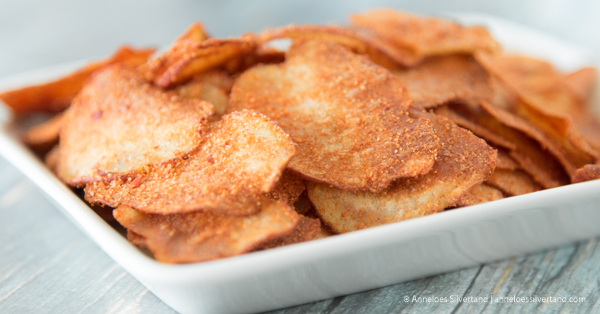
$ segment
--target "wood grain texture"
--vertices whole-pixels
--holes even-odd
[[[0,313],[175,313],[117,264],[79,230],[50,203],[36,186],[0,157],[0,255]],[[279,314],[306,313],[478,313],[537,312],[544,313],[567,312],[600,312],[600,240],[592,239],[588,241],[537,254],[519,257],[423,279],[271,312]],[[575,303],[508,303],[496,304],[484,303],[452,302],[451,297],[484,297],[492,294],[497,297],[514,296],[533,296],[584,297],[586,301]],[[412,302],[413,297],[446,297],[450,302]],[[403,301],[406,296],[410,302]]]

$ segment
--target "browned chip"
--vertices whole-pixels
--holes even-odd
[[[471,206],[483,203],[501,199],[503,198],[503,193],[499,190],[491,186],[484,183],[482,183],[474,186],[461,196],[456,206],[464,207]]]
[[[427,172],[433,165],[439,144],[433,133],[431,122],[424,119],[409,117],[407,111],[410,106],[410,99],[402,83],[388,71],[372,63],[364,57],[354,54],[337,44],[320,41],[305,41],[294,43],[288,52],[286,62],[280,65],[257,66],[240,75],[233,87],[228,112],[247,108],[266,114],[285,130],[298,145],[296,156],[290,161],[289,168],[312,180],[328,183],[343,189],[380,191],[396,178],[413,176]]]
[[[106,175],[133,171],[158,162],[164,162],[188,153],[200,144],[207,120],[212,114],[212,105],[201,100],[180,98],[173,93],[167,93],[142,81],[134,70],[122,66],[116,65],[97,73],[82,90],[65,114],[65,120],[60,133],[61,152],[58,163],[58,176],[69,185],[81,186],[90,181],[99,179]]]
[[[599,153],[591,147],[590,143],[600,150],[600,141],[597,136],[600,132],[600,122],[588,110],[584,103],[573,94],[565,83],[563,75],[559,73],[547,62],[527,57],[507,55],[493,57],[483,53],[479,53],[475,56],[480,63],[518,96],[518,101],[505,109],[526,120],[543,134],[545,138],[544,146],[548,147],[561,162],[570,175],[577,169],[584,165],[593,163],[600,158]]]
[[[413,112],[415,116],[427,118],[434,122],[435,130],[443,145],[435,165],[429,173],[417,177],[397,180],[387,189],[380,193],[374,193],[366,191],[350,191],[337,189],[326,184],[307,182],[308,192],[310,198],[320,216],[326,224],[332,227],[333,231],[342,233],[422,216],[442,211],[447,207],[456,204],[459,198],[474,185],[483,182],[495,169],[496,151],[470,132],[459,127],[449,120],[426,112]]]
[[[587,100],[591,95],[596,84],[598,73],[597,69],[593,67],[585,67],[574,72],[570,73],[564,77],[565,84],[576,97],[583,101]]]
[[[268,249],[294,244],[309,241],[316,239],[321,231],[321,223],[319,219],[311,218],[300,215],[300,218],[293,232],[286,236],[266,242],[257,249]]]
[[[41,124],[34,126],[21,135],[21,139],[25,144],[31,147],[35,150],[46,151],[58,143],[60,129],[61,129],[64,122],[64,113],[58,113],[49,120]]]
[[[0,99],[14,110],[15,114],[24,114],[39,111],[58,112],[68,107],[73,99],[81,89],[88,78],[93,72],[109,65],[117,63],[123,63],[130,67],[134,67],[144,63],[154,53],[155,49],[143,49],[135,50],[123,45],[115,54],[107,59],[92,63],[81,69],[65,77],[59,79],[55,81],[39,85],[25,87],[20,89],[0,93]]]
[[[229,95],[233,81],[227,73],[223,71],[210,71],[193,77],[192,80],[187,83],[177,87],[176,92],[180,95],[187,98],[197,98],[213,103],[215,115],[213,116],[213,120],[217,120],[225,113],[229,99]]]
[[[58,160],[60,153],[60,146],[58,145],[52,148],[45,156],[44,160],[45,164],[53,173],[57,173],[57,166]]]
[[[509,170],[513,170],[520,169],[520,167],[518,163],[510,156],[510,152],[508,150],[501,148],[497,148],[498,154],[498,158],[496,164],[496,168],[498,169]]]
[[[586,165],[575,172],[575,174],[572,179],[572,183],[576,183],[594,180],[600,179],[600,165],[596,164],[592,165]]]
[[[486,183],[501,190],[506,196],[515,196],[535,192],[541,190],[541,188],[532,178],[532,177],[522,170],[508,170],[496,169],[492,175],[488,179]]]
[[[426,59],[419,66],[402,71],[394,72],[405,85],[409,92],[413,100],[413,104],[422,108],[433,108],[453,100],[460,100],[470,102],[477,102],[481,100],[489,100],[493,95],[493,91],[490,84],[489,75],[470,55],[445,55]]]
[[[279,181],[273,190],[266,195],[269,199],[280,200],[291,207],[297,202],[300,196],[306,189],[306,185],[301,177],[288,170],[289,171],[284,171]]]
[[[194,24],[184,35],[177,39],[175,43],[164,53],[149,63],[144,69],[146,79],[161,87],[168,87],[182,83],[188,80],[197,74],[226,65],[232,59],[239,58],[251,52],[257,47],[253,37],[249,36],[238,39],[222,39],[208,38],[204,35],[198,35],[205,32],[203,30],[199,30],[200,24]],[[195,34],[193,37],[189,34]]]
[[[446,117],[453,119],[458,116],[463,120],[467,120],[481,128],[487,129],[489,134],[493,134],[514,145],[514,150],[509,149],[509,155],[519,164],[520,168],[529,173],[534,179],[539,184],[546,188],[550,188],[564,185],[569,183],[569,178],[563,167],[554,156],[536,141],[525,135],[521,130],[526,129],[532,134],[536,133],[535,129],[522,120],[507,112],[499,115],[493,116],[481,106],[462,104],[464,103],[449,103],[444,109],[438,108],[435,112],[442,115],[452,113]],[[491,140],[482,133],[476,133],[480,136],[487,140]],[[494,113],[501,112],[500,108],[492,108]],[[493,140],[489,142],[501,146]],[[507,118],[501,121],[496,117]],[[506,122],[510,123],[510,127],[503,123]],[[514,126],[520,129],[512,128]],[[485,108],[489,109],[490,105]]]
[[[136,233],[131,230],[127,230],[127,239],[133,244],[139,247],[144,249],[148,249],[147,241],[146,238]]]
[[[261,208],[256,196],[271,191],[275,186],[286,164],[294,153],[294,146],[285,133],[268,119],[260,114],[245,110],[224,116],[222,120],[211,125],[201,145],[186,157],[172,162],[155,164],[146,171],[140,171],[123,178],[115,178],[107,182],[92,182],[85,187],[86,199],[92,203],[102,203],[112,207],[127,205],[144,212],[156,214],[179,214],[197,211],[205,211],[225,213],[232,215],[247,215],[255,212]]]
[[[499,51],[500,46],[484,27],[465,27],[450,21],[437,18],[426,18],[402,12],[386,9],[371,11],[361,15],[351,15],[350,20],[351,24],[361,30],[366,39],[379,47],[394,58],[397,62],[405,66],[413,66],[417,64],[425,57],[435,55],[441,55],[455,53],[471,53],[478,50],[493,52]]]
[[[167,215],[147,214],[127,206],[121,206],[114,211],[115,218],[132,233],[130,239],[134,243],[147,247],[154,255],[157,261],[168,263],[190,263],[211,260],[238,255],[251,251],[264,242],[287,235],[293,231],[299,219],[298,215],[282,202],[260,198],[260,211],[252,215],[240,217],[219,214],[207,212]]]

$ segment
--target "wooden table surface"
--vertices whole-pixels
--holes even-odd
[[[470,10],[501,15],[545,30],[598,51],[600,40],[591,40],[599,26],[600,4],[583,0],[556,2],[551,6],[540,7],[529,1],[511,0],[503,2],[408,0],[401,3],[384,0],[361,1],[353,0],[336,7],[334,2],[315,0],[282,2],[267,0],[253,2],[241,1],[167,1],[147,6],[145,1],[122,1],[82,2],[70,0],[44,1],[39,0],[17,1],[0,1],[0,77],[45,66],[101,55],[107,55],[123,42],[141,45],[166,45],[192,21],[202,20],[215,36],[231,36],[250,30],[257,31],[269,25],[278,25],[290,23],[321,23],[344,20],[347,13],[363,11],[370,7],[394,6],[419,12],[454,10]],[[0,313],[170,313],[174,312],[117,264],[68,220],[29,179],[0,157]],[[280,310],[272,313],[373,313],[406,312],[422,313],[521,312],[600,312],[600,255],[599,238],[547,251],[364,292]],[[439,302],[464,297],[490,297],[522,296],[533,297],[567,297],[567,302],[492,303],[488,302]]]

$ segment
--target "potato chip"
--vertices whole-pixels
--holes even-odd
[[[448,111],[454,114],[447,116],[452,119],[457,116],[481,127],[513,144],[515,148],[509,152],[510,156],[519,164],[520,168],[528,172],[534,179],[534,180],[545,188],[550,188],[564,185],[569,183],[569,178],[563,167],[554,156],[547,151],[536,141],[527,136],[520,130],[515,129],[504,124],[503,122],[508,121],[514,117],[508,113],[505,115],[497,115],[504,118],[507,114],[509,119],[501,121],[484,110],[483,106],[476,106],[460,103],[449,103],[444,110],[436,110],[437,114],[445,115]],[[515,126],[521,126],[531,131],[532,127],[522,120],[512,124]],[[502,109],[496,108],[495,112]]]
[[[176,88],[176,92],[181,96],[188,98],[198,98],[212,103],[214,107],[214,115],[211,120],[218,120],[225,113],[229,99],[229,95],[233,81],[228,74],[223,71],[211,71],[193,77],[188,83],[181,85]]]
[[[298,214],[281,202],[260,198],[261,210],[252,215],[238,217],[206,212],[166,215],[148,214],[134,209],[128,206],[120,206],[114,212],[115,218],[125,227],[132,232],[132,242],[148,248],[154,255],[157,261],[167,263],[188,263],[206,261],[243,254],[270,240],[285,236],[293,231],[299,219]]]
[[[426,59],[416,67],[401,71],[394,72],[406,86],[413,100],[413,104],[422,108],[433,108],[450,101],[457,100],[476,103],[482,100],[488,100],[492,98],[493,92],[489,78],[489,74],[469,55],[445,55]]]
[[[185,157],[172,162],[156,164],[144,171],[135,172],[125,177],[88,184],[85,189],[87,200],[92,203],[100,203],[113,207],[127,205],[143,212],[157,214],[180,214],[198,211],[218,212],[233,215],[247,215],[258,211],[260,207],[257,197],[261,194],[269,192],[275,187],[286,164],[294,154],[294,146],[285,133],[268,119],[257,113],[245,110],[224,116],[222,120],[211,125],[201,145],[194,151]]]
[[[185,155],[198,146],[203,138],[202,133],[213,110],[212,105],[200,100],[182,98],[172,93],[167,93],[146,83],[140,78],[135,70],[116,65],[97,73],[82,90],[65,114],[65,121],[60,133],[61,152],[58,163],[58,176],[68,184],[81,187],[88,182],[101,179],[105,176],[138,170],[154,163],[163,162]]]
[[[455,205],[461,207],[471,206],[492,201],[501,199],[504,197],[501,191],[485,183],[481,183],[474,186],[461,196],[459,200]]]
[[[135,67],[146,62],[149,57],[154,53],[155,49],[132,49],[127,46],[123,46],[116,51],[114,55],[106,59],[89,64],[83,68],[67,76],[51,82],[39,85],[30,86],[18,89],[0,93],[0,99],[10,107],[11,107],[16,114],[25,114],[39,111],[56,112],[63,110],[68,107],[73,99],[81,89],[88,78],[92,73],[109,65],[117,63],[121,63],[131,67]]]
[[[148,247],[146,238],[130,230],[127,230],[127,238],[129,242],[139,247],[147,250],[149,249]]]
[[[496,164],[496,169],[510,170],[514,170],[519,169],[521,168],[519,164],[510,156],[510,152],[508,150],[501,148],[496,148],[498,153],[498,158]]]
[[[274,200],[280,200],[291,207],[294,207],[294,205],[298,200],[300,196],[306,189],[306,185],[303,179],[289,170],[284,171],[282,175],[274,189],[266,194],[267,197]]]
[[[238,58],[250,53],[256,49],[256,44],[253,36],[249,36],[236,39],[224,39],[206,38],[209,36],[199,35],[204,31],[198,29],[199,24],[193,24],[167,51],[155,59],[150,61],[148,65],[143,68],[146,79],[161,87],[166,88],[185,82],[197,74],[223,66],[233,59]]]
[[[54,173],[57,173],[57,168],[58,160],[60,153],[60,146],[58,145],[56,146],[55,146],[45,155],[44,162],[46,166],[49,169]]]
[[[58,143],[60,130],[64,122],[64,113],[59,113],[44,123],[34,126],[21,135],[21,141],[30,147],[37,151],[46,151],[48,150]]]
[[[280,238],[271,240],[263,244],[258,248],[259,250],[270,249],[284,246],[303,242],[310,241],[316,239],[321,231],[321,224],[320,220],[315,218],[311,218],[300,215],[300,218],[294,230],[290,234]]]
[[[598,164],[589,164],[591,165],[586,165],[583,167],[577,170],[572,178],[572,183],[576,183],[594,180],[600,179],[600,165]]]
[[[564,77],[564,82],[567,88],[577,97],[582,101],[586,101],[591,95],[596,84],[598,74],[596,68],[592,67],[584,67],[574,72],[570,73]]]
[[[323,221],[336,232],[342,233],[427,215],[442,211],[446,208],[457,203],[460,197],[473,186],[486,180],[495,168],[496,152],[483,141],[468,131],[457,126],[449,120],[439,116],[425,112],[411,112],[415,116],[429,119],[434,122],[435,130],[443,145],[435,164],[429,173],[417,177],[397,180],[387,189],[380,193],[365,191],[351,191],[343,190],[324,184],[307,182],[309,197]]]
[[[496,169],[488,179],[486,183],[502,191],[507,196],[515,196],[535,192],[541,190],[541,186],[534,182],[531,176],[521,170],[508,170]]]
[[[431,122],[423,119],[409,117],[407,111],[410,106],[410,99],[402,83],[388,71],[336,44],[319,41],[303,41],[294,43],[288,52],[286,62],[280,65],[257,66],[243,73],[233,87],[228,111],[251,109],[266,114],[287,132],[298,146],[296,156],[289,162],[289,168],[307,178],[346,189],[381,191],[395,178],[415,176],[427,172],[433,165],[439,144],[433,133]]]
[[[354,14],[350,16],[351,25],[366,31],[362,34],[370,40],[378,43],[401,64],[408,67],[414,66],[428,56],[456,53],[471,53],[478,50],[482,50],[490,52],[496,52],[500,50],[500,45],[496,42],[485,28],[477,26],[471,27],[462,26],[451,21],[435,18],[426,18],[406,13],[388,9],[371,10],[363,15]]]

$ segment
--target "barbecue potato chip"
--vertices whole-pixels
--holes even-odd
[[[521,169],[520,168],[519,164],[510,156],[510,152],[508,150],[501,148],[496,148],[498,153],[498,158],[496,164],[496,169],[511,170]]]
[[[309,197],[322,220],[336,232],[342,233],[427,215],[442,211],[446,208],[457,203],[460,197],[473,186],[486,180],[495,168],[496,152],[483,141],[468,131],[457,126],[448,119],[425,112],[411,112],[415,116],[427,118],[434,122],[435,130],[443,145],[435,164],[429,173],[413,178],[399,179],[380,194],[367,191],[349,191],[336,188],[326,184],[307,182]]]
[[[535,192],[541,190],[541,187],[525,172],[521,170],[510,170],[496,169],[488,179],[486,183],[502,191],[507,196],[515,196]]]
[[[388,9],[371,10],[364,14],[356,14],[350,16],[351,25],[363,31],[364,36],[373,43],[378,43],[381,48],[386,50],[388,54],[392,55],[398,63],[408,67],[418,64],[425,56],[440,55],[455,53],[472,53],[478,50],[494,53],[500,50],[500,45],[494,40],[486,29],[482,27],[465,27],[450,21],[437,18],[426,18],[406,13]]]
[[[433,57],[426,59],[416,67],[393,73],[404,83],[412,98],[414,105],[425,109],[433,108],[450,101],[457,100],[476,103],[482,100],[488,100],[492,98],[493,92],[488,73],[469,55],[459,55],[453,54]]]
[[[433,165],[439,144],[433,133],[431,122],[424,119],[409,117],[407,111],[410,106],[410,99],[402,83],[388,71],[336,44],[319,41],[303,41],[294,43],[288,52],[285,64],[257,66],[243,73],[235,82],[228,110],[252,109],[267,115],[286,131],[297,145],[297,153],[287,167],[309,179],[330,184],[344,189],[382,191],[393,179],[414,176],[427,172]]]
[[[270,192],[265,195],[271,199],[284,201],[283,202],[293,208],[295,203],[297,202],[300,196],[306,189],[306,185],[303,179],[289,170],[284,171],[282,175],[274,189]]]
[[[503,193],[499,190],[485,183],[481,183],[474,186],[470,189],[463,195],[460,198],[456,205],[457,206],[462,207],[471,206],[483,203],[501,199],[503,198]]]
[[[122,66],[116,65],[97,73],[82,90],[65,114],[65,120],[60,132],[61,151],[57,167],[59,177],[69,185],[81,186],[90,181],[99,180],[104,176],[137,170],[153,163],[164,162],[185,155],[199,145],[208,119],[213,113],[212,104],[198,100],[181,98],[172,93],[167,93],[144,82],[134,70]]]
[[[185,82],[197,74],[213,69],[224,66],[233,59],[241,57],[250,53],[256,49],[256,44],[253,36],[247,36],[237,39],[217,39],[199,35],[200,31],[188,31],[181,37],[163,54],[151,61],[144,69],[146,79],[161,87],[166,88]],[[197,28],[199,24],[195,24],[190,28]],[[198,34],[193,37],[188,34]]]
[[[215,113],[211,120],[217,120],[225,113],[229,99],[229,95],[233,81],[225,71],[211,71],[209,72],[194,76],[188,83],[181,85],[176,88],[176,92],[181,96],[188,98],[198,98],[209,102],[213,104]]]
[[[572,179],[572,183],[576,183],[594,180],[600,179],[600,165],[598,164],[594,164],[592,165],[586,165],[575,172],[575,174]]]
[[[86,199],[92,203],[100,203],[113,207],[128,205],[142,212],[157,214],[180,214],[198,211],[206,211],[223,213],[231,215],[247,215],[258,211],[260,207],[257,197],[272,190],[275,186],[286,164],[294,154],[294,145],[283,131],[264,116],[254,112],[244,110],[224,116],[222,120],[211,125],[200,146],[185,157],[172,162],[156,164],[144,171],[138,171],[126,177],[91,183],[85,187]]]
[[[311,218],[299,215],[299,220],[294,230],[290,234],[280,238],[271,240],[265,243],[258,248],[262,250],[266,249],[270,249],[283,246],[304,242],[309,241],[316,239],[321,231],[321,221],[317,218]]]
[[[57,172],[57,166],[58,160],[60,153],[60,146],[56,145],[45,155],[44,160],[45,165],[54,173],[56,174]]]
[[[64,122],[64,113],[59,113],[47,121],[31,128],[21,135],[21,141],[35,150],[42,151],[46,151],[58,143],[60,130]]]
[[[250,216],[231,216],[208,212],[166,215],[148,214],[134,209],[128,206],[120,206],[114,212],[115,218],[133,234],[130,239],[133,243],[149,249],[154,255],[157,261],[167,263],[188,263],[205,261],[238,255],[251,251],[264,242],[284,236],[292,232],[298,222],[299,218],[297,214],[282,202],[270,200],[264,197],[259,199],[261,210]]]
[[[122,63],[130,67],[135,67],[146,62],[149,57],[154,53],[155,49],[132,49],[127,46],[121,46],[115,53],[115,54],[107,59],[92,63],[77,71],[62,78],[45,84],[30,86],[18,89],[0,93],[0,99],[10,107],[11,107],[16,114],[25,114],[39,111],[56,112],[60,111],[68,107],[73,99],[81,89],[88,78],[92,73],[109,65],[117,63]]]
[[[570,73],[564,77],[564,82],[567,88],[577,97],[582,101],[586,101],[591,95],[596,84],[598,73],[597,69],[593,67],[584,67],[574,72]]]

